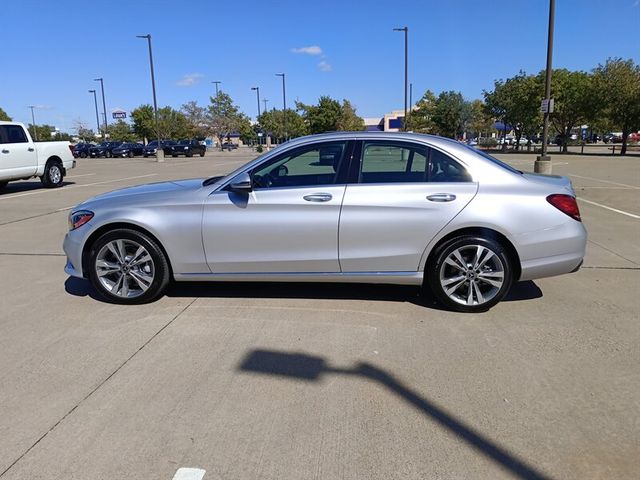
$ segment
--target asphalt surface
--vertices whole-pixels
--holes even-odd
[[[506,478],[637,479],[640,439],[640,158],[553,155],[555,173],[571,176],[590,237],[585,266],[576,274],[517,284],[509,298],[485,314],[469,315],[446,312],[411,288],[378,286],[189,284],[171,287],[169,294],[153,304],[133,307],[114,306],[97,300],[88,283],[66,277],[61,246],[69,208],[92,195],[135,184],[226,173],[253,156],[244,150],[155,163],[151,159],[81,160],[60,189],[42,190],[39,180],[12,183],[0,196],[0,479],[161,479],[183,478],[226,479],[494,479]],[[519,168],[532,170],[534,156],[513,154],[503,157]]]

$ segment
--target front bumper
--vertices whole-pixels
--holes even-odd
[[[65,237],[63,243],[63,249],[67,257],[67,261],[64,270],[68,275],[80,278],[84,278],[82,267],[82,248],[81,235],[77,235],[77,230],[68,232]]]

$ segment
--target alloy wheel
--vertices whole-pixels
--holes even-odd
[[[136,241],[125,239],[117,239],[109,242],[102,247],[96,256],[95,269],[100,284],[110,293],[121,298],[135,298],[143,294],[149,289],[153,282],[155,274],[155,268],[153,260],[146,248]]]
[[[441,265],[439,277],[442,289],[447,296],[453,301],[460,304],[469,306],[485,304],[493,299],[501,289],[505,280],[504,266],[498,255],[486,246],[474,244],[462,246],[452,251]]]

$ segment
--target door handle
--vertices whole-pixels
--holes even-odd
[[[303,196],[304,201],[315,202],[326,202],[331,200],[332,199],[332,195],[328,193],[313,193],[315,194],[311,194]]]
[[[2,149],[2,153],[6,154],[10,153],[10,151],[6,149]]]
[[[456,195],[452,194],[444,193],[440,193],[436,194],[433,194],[426,197],[428,201],[439,202],[450,202],[456,199]]]
[[[30,152],[32,152],[36,150],[32,147],[29,147],[28,150]]]

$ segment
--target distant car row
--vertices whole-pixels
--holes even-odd
[[[103,142],[97,145],[86,143],[79,143],[73,147],[73,155],[77,158],[95,158],[104,157],[108,158],[117,157],[128,157],[141,156],[146,157],[155,155],[158,147],[158,141],[151,141],[146,146],[140,143],[122,142]],[[206,151],[206,146],[195,140],[182,140],[178,141],[166,140],[161,140],[160,145],[163,150],[165,155],[175,157],[182,155],[189,157],[196,155],[203,157]]]

